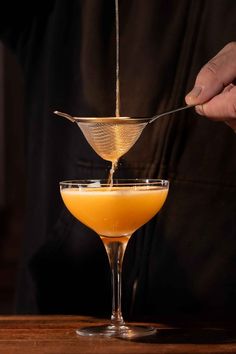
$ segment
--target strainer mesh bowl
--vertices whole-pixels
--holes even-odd
[[[110,118],[107,122],[76,122],[90,145],[95,151],[99,156],[106,160],[111,161],[116,161],[127,152],[133,146],[140,136],[143,130],[147,124],[147,122],[138,122],[138,120],[131,125],[131,120],[119,124],[111,122]]]

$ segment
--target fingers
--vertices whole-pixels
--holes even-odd
[[[232,42],[228,44],[213,58],[202,68],[197,76],[194,87],[191,92],[188,93],[185,99],[188,105],[193,105],[202,104],[206,102],[223,91],[225,87],[226,87],[235,80],[236,76],[236,42]]]
[[[213,58],[202,68],[197,76],[194,87],[187,95],[185,98],[187,105],[196,105],[196,112],[217,121],[223,121],[236,132],[236,87],[233,83],[236,78],[236,42],[232,42],[228,44]]]
[[[236,86],[235,86],[231,84],[225,88],[223,92],[217,95],[207,102],[201,105],[196,105],[196,110],[198,114],[206,116],[214,120],[222,121],[236,119]]]
[[[207,102],[201,105],[197,105],[195,109],[198,114],[203,115],[213,120],[218,121],[223,121],[236,132],[236,86],[230,84],[225,88],[223,92],[217,95]]]

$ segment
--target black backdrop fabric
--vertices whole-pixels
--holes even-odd
[[[97,235],[74,219],[64,207],[59,192],[59,181],[68,179],[103,178],[107,176],[110,166],[91,149],[80,131],[74,124],[52,114],[57,109],[79,116],[112,116],[115,111],[115,8],[112,0],[57,1],[35,2],[30,5],[23,1],[2,6],[0,17],[0,37],[14,52],[22,66],[25,82],[25,116],[27,167],[27,227],[20,272],[17,301],[17,313],[61,313],[99,315],[109,315],[111,304],[109,265],[102,245]],[[155,320],[162,314],[205,313],[219,313],[232,314],[236,309],[236,135],[223,123],[215,123],[199,116],[191,109],[159,120],[145,129],[139,141],[120,161],[116,177],[139,178],[165,178],[170,180],[170,191],[165,205],[158,216],[134,234],[128,246],[124,262],[123,307],[125,316],[129,318],[149,317]],[[185,95],[192,86],[198,70],[227,43],[236,39],[236,2],[232,0],[178,0],[120,0],[120,57],[121,115],[137,117],[148,116],[183,105]]]

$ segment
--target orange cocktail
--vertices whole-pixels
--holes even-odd
[[[133,232],[150,220],[162,207],[167,197],[169,182],[164,180],[134,179],[132,180],[114,180],[112,186],[103,180],[71,181],[60,182],[60,187],[61,195],[64,202],[69,211],[81,222],[95,231],[100,237],[105,247],[108,256],[111,269],[113,294],[111,323],[108,325],[84,328],[77,329],[76,333],[83,336],[110,336],[126,338],[149,335],[155,333],[155,328],[142,326],[132,326],[125,324],[121,311],[121,282],[122,262],[127,243]]]
[[[132,236],[130,235],[154,216],[161,208],[167,196],[167,188],[158,186],[139,186],[131,187],[127,186],[111,187],[101,186],[95,188],[91,187],[79,188],[67,188],[62,190],[61,193],[63,200],[68,209],[76,218],[102,236],[111,237]]]

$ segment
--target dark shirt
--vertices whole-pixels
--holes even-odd
[[[58,183],[61,179],[102,178],[107,177],[110,166],[91,149],[80,131],[74,124],[53,115],[55,109],[79,116],[110,116],[115,114],[115,30],[114,3],[110,0],[58,1],[48,1],[46,6],[39,1],[31,4],[27,14],[24,3],[10,4],[0,13],[0,29],[3,41],[12,48],[22,66],[25,82],[27,151],[27,227],[18,293],[18,313],[72,313],[102,315],[110,313],[110,279],[108,262],[99,237],[77,221],[66,211],[60,196]],[[159,120],[145,129],[137,144],[120,160],[117,177],[140,178],[165,178],[170,180],[170,192],[165,205],[159,215],[137,232],[130,241],[124,263],[123,307],[125,316],[131,318],[146,316],[156,319],[161,313],[222,312],[229,314],[236,310],[236,138],[232,130],[222,123],[215,123],[200,117],[191,109]],[[137,117],[147,116],[183,105],[185,95],[192,86],[199,69],[227,43],[236,39],[236,2],[232,0],[177,0],[120,0],[120,49],[121,115]]]

